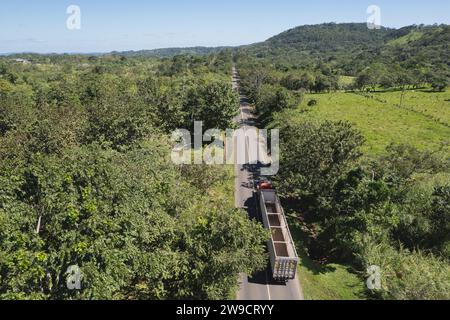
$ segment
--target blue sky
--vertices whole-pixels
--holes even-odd
[[[20,52],[100,52],[148,49],[168,47],[240,45],[262,41],[289,28],[300,25],[327,22],[365,22],[367,18],[366,8],[374,3],[382,9],[381,24],[391,27],[399,27],[412,24],[450,23],[450,0],[429,0],[425,1],[409,0],[306,0],[222,0],[167,0],[163,1],[123,0],[0,0],[0,53]],[[81,7],[81,30],[67,30],[66,21],[69,16],[66,12],[67,7],[72,4]]]

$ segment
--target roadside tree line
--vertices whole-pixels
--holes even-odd
[[[228,74],[219,70],[231,70],[231,58],[226,55],[202,58],[180,57],[161,60],[112,56],[96,57],[71,56],[65,57],[32,56],[28,65],[17,65],[2,57],[0,75],[0,299],[226,299],[235,291],[239,272],[251,273],[265,266],[264,244],[267,234],[261,225],[249,220],[244,212],[235,209],[223,187],[229,176],[225,168],[177,166],[170,161],[171,146],[170,133],[175,128],[190,128],[194,120],[202,120],[210,127],[228,128],[238,110],[238,98],[231,88]],[[70,290],[66,283],[69,266],[78,266],[82,274],[81,290]]]

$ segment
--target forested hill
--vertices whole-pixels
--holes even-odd
[[[425,68],[431,64],[436,68],[449,70],[449,60],[450,26],[446,25],[436,25],[430,26],[418,25],[410,26],[399,29],[382,28],[378,30],[370,30],[365,23],[325,23],[327,24],[301,26],[291,29],[273,37],[264,42],[242,47],[240,53],[244,55],[249,55],[261,59],[272,61],[282,67],[290,67],[298,65],[314,65],[319,62],[330,64],[337,69],[342,70],[344,74],[354,75],[362,70],[367,66],[375,62],[384,63],[397,63],[408,67],[413,66]]]
[[[118,52],[112,52],[116,54],[129,57],[139,56],[154,57],[158,57],[163,58],[172,57],[178,55],[208,55],[212,53],[215,53],[226,48],[224,47],[187,47],[185,48],[165,48],[149,50],[132,51]]]
[[[390,29],[384,28],[377,30],[369,30],[366,24],[360,23],[351,23],[341,24],[330,23],[318,25],[307,25],[291,29],[269,39],[263,45],[290,48],[295,48],[299,50],[307,50],[332,51],[341,49],[354,48],[355,46],[372,47],[376,47],[382,45],[388,37],[390,33]]]

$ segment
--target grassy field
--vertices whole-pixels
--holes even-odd
[[[412,144],[420,149],[438,149],[442,143],[449,142],[450,138],[450,127],[444,124],[450,122],[449,99],[450,93],[406,92],[404,100],[404,109],[395,105],[400,103],[400,92],[373,93],[368,97],[354,93],[336,92],[337,93],[307,94],[300,108],[288,111],[280,116],[280,119],[274,118],[282,122],[284,118],[295,119],[346,120],[354,124],[363,134],[367,141],[364,151],[375,155],[382,154],[390,143]],[[309,108],[306,103],[313,99],[317,100],[317,105]]]
[[[423,32],[417,31],[413,31],[404,36],[396,39],[389,42],[388,45],[393,46],[399,46],[404,45],[411,42],[416,41],[423,37]]]
[[[363,279],[353,271],[351,267],[340,264],[328,264],[322,265],[310,259],[305,251],[304,240],[306,236],[296,218],[289,218],[289,224],[297,249],[300,260],[298,271],[300,282],[303,290],[304,296],[306,300],[363,300],[367,298],[366,294],[366,290]]]
[[[450,126],[450,91],[442,92],[429,92],[421,90],[410,90],[405,92],[402,105],[403,108],[417,112],[436,121]],[[372,93],[373,96],[389,105],[400,105],[401,97],[402,93],[397,91],[398,92],[382,92]]]

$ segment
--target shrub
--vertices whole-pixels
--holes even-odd
[[[381,270],[381,281],[382,289],[373,294],[384,299],[407,300],[446,300],[450,299],[450,267],[447,262],[443,261],[436,257],[431,255],[427,255],[419,251],[410,252],[401,248],[399,251],[387,244],[372,245],[367,247],[363,255],[367,266],[379,266]]]
[[[313,107],[311,106],[316,106],[317,104],[317,100],[313,99],[308,102],[308,106]]]

